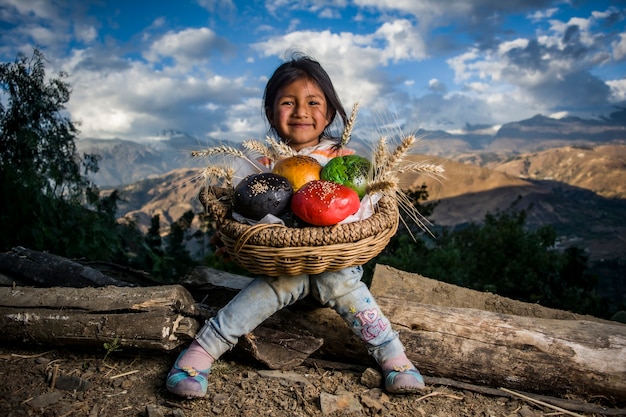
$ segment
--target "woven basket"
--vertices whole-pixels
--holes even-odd
[[[294,228],[273,224],[259,224],[252,226],[237,222],[230,217],[231,209],[230,194],[228,190],[203,188],[200,192],[200,200],[208,212],[217,218],[221,239],[232,259],[252,273],[274,276],[293,276],[301,274],[316,274],[326,271],[333,271],[356,265],[362,265],[380,253],[387,245],[397,230],[399,218],[397,203],[393,197],[385,195],[380,199],[372,216],[362,221],[331,226]]]

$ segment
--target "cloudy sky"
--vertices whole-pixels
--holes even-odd
[[[326,66],[348,112],[356,100],[361,107],[355,133],[365,138],[386,125],[400,125],[404,131],[439,129],[456,132],[521,120],[539,114],[556,117],[574,115],[588,118],[607,115],[626,102],[626,1],[531,0],[207,0],[145,1],[81,0],[0,0],[0,57],[3,62],[12,62],[20,52],[30,56],[35,44],[45,53],[49,72],[67,71],[73,92],[68,107],[72,120],[80,122],[80,137],[146,139],[171,129],[197,136],[239,140],[264,137],[268,127],[262,116],[261,101],[265,82],[289,50],[307,52]]]

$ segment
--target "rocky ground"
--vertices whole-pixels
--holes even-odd
[[[401,416],[442,417],[446,416],[523,417],[562,415],[553,409],[521,398],[481,394],[473,390],[456,388],[427,381],[427,389],[420,395],[388,395],[375,385],[377,373],[357,366],[347,367],[312,362],[288,371],[268,370],[257,364],[226,356],[215,365],[209,381],[209,392],[205,398],[193,400],[181,399],[167,392],[164,385],[166,375],[178,352],[142,351],[110,351],[104,349],[80,349],[74,348],[10,346],[0,344],[0,415],[9,417],[24,416],[80,416],[97,417],[120,416],[175,417],[214,416]],[[568,415],[598,416],[611,414],[587,412]]]

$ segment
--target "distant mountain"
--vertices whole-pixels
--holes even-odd
[[[76,142],[77,149],[80,154],[87,153],[100,155],[99,170],[92,178],[98,186],[105,188],[129,184],[145,179],[154,177],[182,167],[199,167],[204,165],[205,161],[193,158],[190,152],[220,145],[238,145],[228,141],[223,141],[207,138],[201,140],[180,132],[172,131],[164,131],[161,135],[149,141],[139,142],[120,139],[83,139]]]
[[[500,151],[507,150],[521,152],[534,151],[570,145],[589,145],[616,142],[626,143],[626,110],[621,110],[611,114],[609,118],[593,119],[584,119],[576,117],[565,117],[558,120],[541,115],[537,115],[529,119],[505,124],[500,128],[486,149],[494,151]]]

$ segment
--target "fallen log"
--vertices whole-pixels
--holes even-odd
[[[432,305],[413,301],[412,294],[431,284],[416,275],[409,277],[403,271],[374,275],[372,291],[381,307],[399,332],[407,350],[407,354],[427,374],[498,387],[503,387],[521,391],[610,396],[622,402],[626,400],[626,325],[576,314],[577,319],[564,320],[551,318],[550,311],[542,307],[527,308],[535,317],[527,317],[469,308]],[[462,301],[477,297],[494,298],[472,290],[455,288],[463,293]],[[511,310],[513,304],[526,305],[503,297],[497,297]],[[455,286],[444,284],[445,288],[437,284],[441,291],[453,291]]]
[[[15,287],[0,287],[0,326],[3,330],[7,341],[25,342],[39,344],[88,346],[102,348],[106,343],[110,346],[150,349],[169,350],[188,344],[206,319],[213,315],[217,308],[211,307],[199,308],[190,293],[180,285],[128,288],[122,287],[78,288],[57,287],[49,288]],[[315,337],[270,329],[261,326],[253,332],[243,337],[237,347],[237,353],[260,362],[271,369],[288,369],[299,365],[321,346],[323,340]],[[231,296],[237,292],[227,289]]]
[[[0,273],[12,278],[22,285],[26,284],[44,287],[64,286],[69,287],[88,287],[114,285],[119,286],[131,286],[132,284],[112,278],[98,270],[57,255],[33,250],[22,247],[14,247],[10,252],[0,253]]]
[[[129,347],[170,350],[189,342],[201,325],[193,316],[196,312],[194,300],[184,287],[177,285],[167,286],[130,288],[113,286],[93,288],[62,288],[0,287],[0,326],[3,330],[3,340],[38,344],[71,345],[101,347],[106,343]]]
[[[400,306],[396,298],[377,297],[379,304],[399,332],[407,351],[407,355],[427,374],[453,378],[485,385],[534,392],[610,396],[622,401],[626,400],[626,326],[603,324],[586,321],[569,321],[521,317],[468,309],[444,307],[408,302]]]
[[[546,318],[550,312],[533,310],[534,318],[468,308],[433,305],[409,300],[411,291],[396,289],[413,285],[419,287],[421,283],[418,275],[413,275],[414,283],[406,282],[406,273],[387,272],[385,279],[375,274],[372,291],[382,309],[400,335],[409,357],[427,375],[522,391],[563,395],[567,394],[608,396],[620,402],[626,401],[626,326],[616,322],[588,319],[567,320]],[[315,307],[311,302],[297,304],[274,315],[263,325],[278,329],[299,329],[324,339],[324,345],[313,355],[361,364],[368,359],[365,347],[332,309]],[[500,297],[500,302],[512,309],[512,304],[526,304]]]

